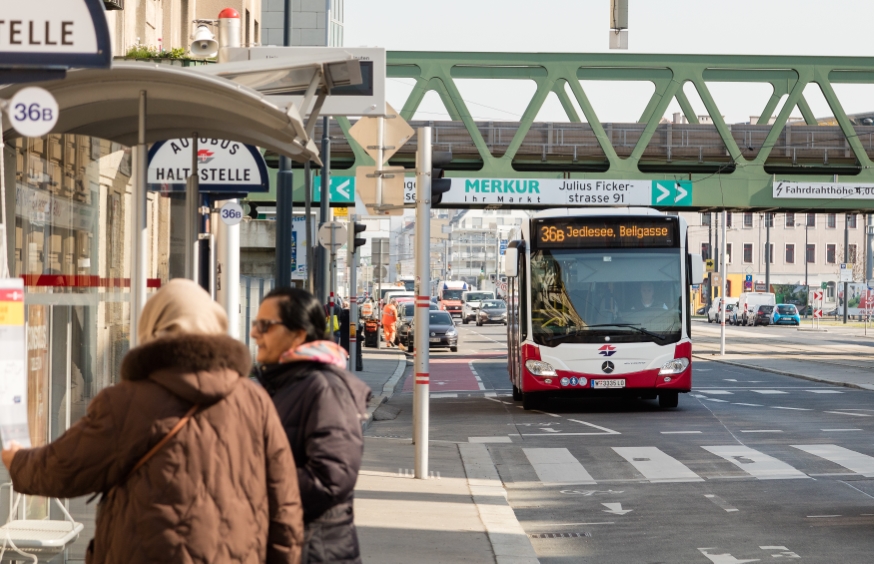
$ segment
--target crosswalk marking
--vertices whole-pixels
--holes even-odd
[[[755,389],[749,391],[753,392],[766,395],[770,394],[787,394],[788,392],[778,390],[768,389]]]
[[[630,463],[646,478],[653,483],[676,482],[699,482],[704,480],[677,460],[655,447],[612,447],[614,451]]]
[[[524,448],[523,451],[542,483],[556,485],[585,484],[596,484],[593,478],[569,451],[565,448]]]
[[[809,478],[806,474],[779,460],[754,449],[740,445],[727,445],[723,446],[703,446],[704,449],[734,464],[752,476],[758,479],[782,479]]]
[[[874,477],[874,457],[866,455],[832,444],[819,444],[817,445],[791,445],[795,448],[816,456],[823,458],[859,474],[869,477]]]
[[[844,393],[843,391],[833,390],[828,389],[824,390],[821,390],[817,389],[815,390],[805,390],[806,392],[820,394],[840,394]]]

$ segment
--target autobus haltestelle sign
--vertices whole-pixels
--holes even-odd
[[[262,155],[256,148],[236,141],[204,138],[199,138],[197,146],[197,166],[201,192],[239,193],[266,192],[269,188],[266,164]],[[153,190],[172,191],[184,190],[188,179],[192,174],[192,139],[174,139],[154,144],[150,151],[148,177],[149,188]]]

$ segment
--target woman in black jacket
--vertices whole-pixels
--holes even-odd
[[[251,332],[258,346],[257,360],[260,365],[256,375],[272,398],[286,432],[297,467],[299,488],[304,511],[305,541],[301,563],[361,563],[357,536],[354,525],[353,494],[363,454],[362,424],[371,390],[359,379],[345,370],[347,355],[343,348],[325,339],[326,323],[324,309],[315,297],[306,291],[290,288],[278,288],[269,293],[262,302]]]

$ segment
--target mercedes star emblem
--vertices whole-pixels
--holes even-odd
[[[604,373],[609,374],[613,372],[615,367],[614,368],[614,364],[610,361],[606,361],[602,364],[601,368]]]

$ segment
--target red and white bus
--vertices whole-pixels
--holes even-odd
[[[702,282],[704,266],[701,256],[688,253],[687,223],[680,217],[645,208],[609,209],[561,209],[541,211],[521,225],[507,249],[504,266],[508,281],[508,368],[513,387],[513,397],[529,410],[553,396],[596,396],[600,394],[615,394],[659,400],[661,408],[677,407],[679,393],[690,392],[692,385],[690,324],[691,316],[690,286]]]

